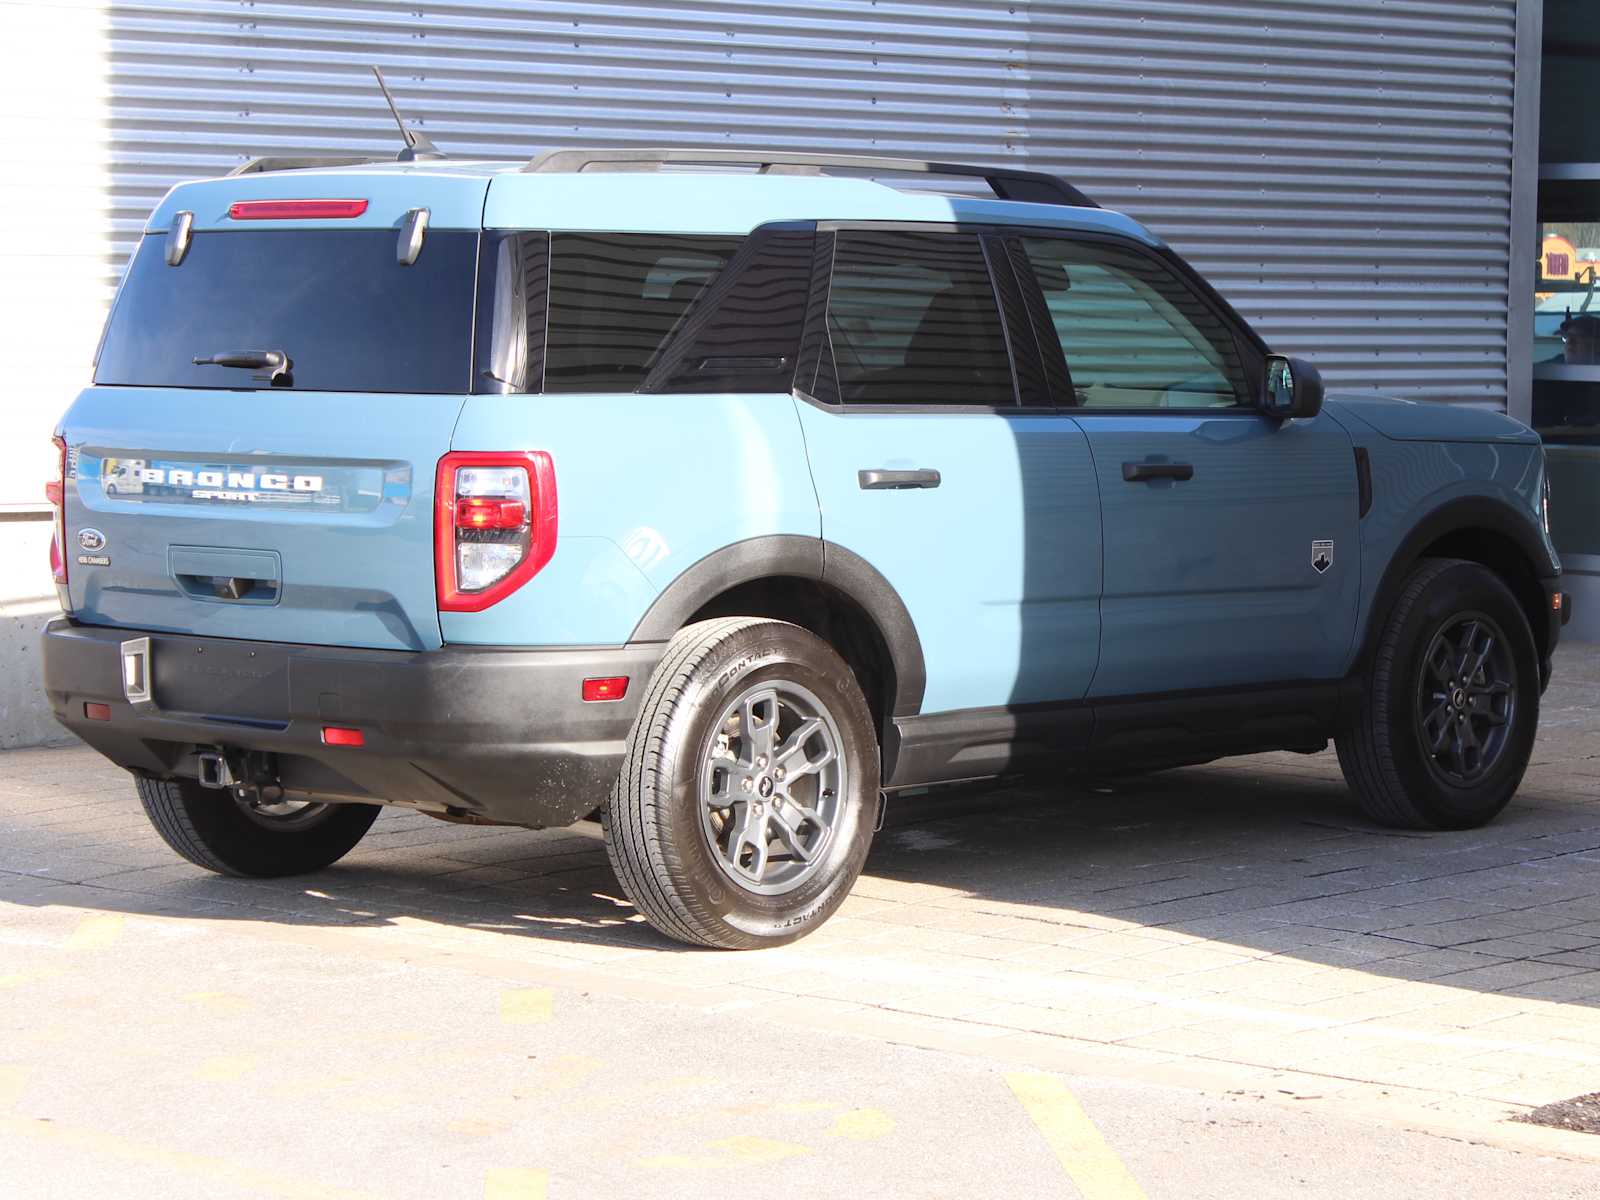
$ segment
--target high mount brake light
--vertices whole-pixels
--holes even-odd
[[[229,208],[229,217],[234,220],[355,218],[365,214],[369,203],[368,199],[284,199],[233,202]]]
[[[68,582],[65,547],[65,524],[64,513],[67,458],[67,446],[63,437],[55,436],[53,441],[57,448],[57,478],[45,484],[45,496],[54,510],[54,526],[50,551],[50,561],[54,583],[60,588],[64,588]]]
[[[548,563],[555,550],[557,531],[557,494],[553,460],[546,451],[525,452],[451,452],[439,461],[435,494],[435,555],[437,600],[440,611],[475,612],[488,608],[519,588]]]

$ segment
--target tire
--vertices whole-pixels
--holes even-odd
[[[1500,813],[1516,792],[1528,764],[1537,731],[1540,689],[1536,644],[1522,608],[1501,578],[1479,564],[1453,559],[1424,559],[1412,570],[1385,621],[1364,685],[1362,708],[1336,742],[1341,769],[1366,814],[1380,823],[1401,828],[1456,830],[1480,827]]]
[[[673,637],[651,681],[630,737],[624,766],[602,815],[609,859],[625,892],[655,929],[681,942],[728,949],[748,949],[785,944],[816,928],[843,902],[865,862],[877,813],[880,762],[871,713],[850,668],[826,643],[795,625],[757,618],[725,618],[690,625]]]
[[[317,871],[339,860],[361,840],[376,818],[381,806],[364,804],[309,805],[287,816],[275,817],[254,813],[230,791],[203,788],[193,780],[160,780],[138,776],[135,786],[147,815],[166,844],[189,862],[219,874],[241,877],[276,877]]]

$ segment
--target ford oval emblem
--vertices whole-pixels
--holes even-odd
[[[107,541],[106,535],[94,528],[83,528],[78,533],[77,538],[80,549],[87,553],[97,553],[105,548]]]

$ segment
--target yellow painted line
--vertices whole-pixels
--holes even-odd
[[[880,1109],[869,1108],[848,1111],[840,1114],[835,1120],[829,1132],[835,1136],[856,1141],[875,1140],[886,1136],[893,1131],[895,1124],[892,1118]]]
[[[502,1022],[509,1024],[530,1024],[547,1022],[552,1018],[553,1002],[552,993],[546,988],[505,989],[501,994],[500,1011]]]
[[[60,976],[64,972],[58,968],[35,968],[0,975],[0,989],[7,989],[22,986],[31,983],[44,981]]]
[[[0,1065],[0,1108],[6,1108],[16,1103],[20,1098],[27,1081],[27,1068],[22,1065]]]
[[[224,1016],[242,1015],[252,1011],[256,1007],[254,1000],[246,996],[222,992],[203,991],[184,994],[182,1000],[202,1006],[209,1015]]]
[[[1085,1200],[1146,1200],[1142,1188],[1092,1122],[1082,1105],[1058,1076],[1034,1072],[1017,1072],[1006,1075],[1007,1083]]]
[[[286,1200],[379,1200],[374,1193],[329,1186],[314,1181],[257,1169],[244,1164],[143,1143],[118,1135],[67,1126],[55,1121],[0,1117],[0,1134],[28,1138],[87,1153],[97,1154],[145,1166],[165,1169],[231,1188],[254,1191]]]
[[[484,1191],[484,1200],[546,1200],[548,1176],[544,1170],[520,1168],[496,1168],[486,1173]]]
[[[90,951],[103,949],[115,941],[122,931],[124,921],[121,915],[94,915],[83,918],[65,943],[66,949],[74,951]]]
[[[453,1120],[445,1127],[451,1133],[474,1138],[495,1136],[507,1132],[511,1127],[507,1121],[491,1118],[466,1117]]]
[[[204,1082],[235,1082],[256,1070],[257,1060],[250,1056],[216,1056],[208,1059],[201,1063],[196,1072],[196,1078]]]
[[[810,1153],[810,1147],[752,1135],[740,1135],[710,1142],[708,1148],[713,1153],[693,1155],[662,1155],[641,1160],[644,1167],[693,1170],[712,1168],[734,1168],[768,1164]]]

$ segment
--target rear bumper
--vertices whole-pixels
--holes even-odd
[[[450,648],[428,652],[399,652],[192,637],[80,625],[62,617],[49,623],[42,637],[45,688],[56,719],[106,757],[131,770],[164,777],[197,776],[197,753],[218,749],[257,770],[269,770],[289,795],[386,802],[442,813],[539,827],[570,823],[602,804],[620,767],[626,738],[663,645],[571,649]],[[121,643],[143,637],[150,639],[150,700],[131,702],[123,686]],[[627,675],[631,682],[622,701],[583,703],[580,693],[583,678]],[[321,730],[328,725],[361,729],[362,747],[325,746]],[[110,719],[88,719],[84,707],[104,704]]]

